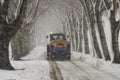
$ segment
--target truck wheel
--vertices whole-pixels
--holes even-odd
[[[47,60],[50,60],[50,56],[48,51],[47,56]]]
[[[49,56],[47,54],[47,60],[49,60]]]
[[[69,57],[69,62],[71,59],[71,57]]]
[[[47,44],[47,54],[46,57],[47,55],[47,60],[49,60],[49,46]]]

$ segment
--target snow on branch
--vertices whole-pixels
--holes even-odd
[[[1,7],[4,2],[4,0],[0,0],[1,5]]]
[[[23,0],[10,0],[9,8],[8,9],[8,13],[6,17],[6,21],[9,25],[10,24],[15,20],[16,20],[16,19],[19,14],[20,10]]]

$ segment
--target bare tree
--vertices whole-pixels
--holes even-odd
[[[94,44],[95,54],[97,52],[98,57],[101,58],[102,58],[101,52],[99,46],[96,35],[95,26],[95,13],[91,10],[95,8],[92,7],[92,3],[91,5],[90,2],[87,0],[79,0],[83,6],[85,11],[86,14],[87,12],[87,16],[90,22],[90,26],[92,31],[91,30]]]
[[[53,2],[50,0],[45,0],[47,1],[41,0],[36,0],[32,1],[34,0],[29,0],[29,5],[26,13],[27,13],[26,15],[24,24],[22,26],[16,34],[12,40],[12,44],[10,45],[15,46],[17,47],[12,47],[12,51],[14,59],[17,60],[18,60],[22,57],[28,54],[31,50],[33,48],[36,46],[35,43],[34,39],[36,38],[38,39],[38,36],[41,34],[37,35],[39,34],[36,32],[39,32],[40,26],[39,29],[36,29],[39,31],[35,31],[36,26],[34,25],[36,21],[37,19],[38,21],[38,17],[39,17],[45,13],[50,9]],[[36,37],[34,38],[32,37],[34,36],[36,35]]]
[[[85,52],[87,55],[89,53],[89,49],[88,36],[88,27],[87,22],[84,11],[83,12],[83,17],[84,15],[83,20],[83,28],[84,38],[84,42],[85,46],[84,44]]]
[[[102,23],[102,13],[103,13],[103,11],[105,11],[106,9],[103,0],[95,0],[95,1],[93,0],[93,1],[91,0],[91,2],[95,4],[95,13],[97,14],[95,16],[96,17],[96,21],[97,21],[97,27],[98,27],[98,30],[100,35],[100,41],[101,41],[102,49],[103,50],[103,53],[105,57],[105,60],[110,60],[110,55],[109,55],[108,46],[107,46],[106,37],[105,37],[105,32],[104,32],[103,23]],[[93,1],[94,1],[94,2]]]
[[[0,36],[0,46],[1,44],[0,49],[0,64],[1,62],[0,67],[2,69],[9,69],[13,70],[14,69],[11,65],[9,60],[8,49],[9,43],[11,39],[15,34],[19,28],[20,28],[22,23],[23,23],[25,15],[26,9],[27,11],[28,0],[23,0],[22,5],[21,3],[21,7],[19,7],[20,11],[17,17],[16,16],[16,20],[14,17],[14,21],[11,22],[7,16],[8,14],[9,16],[8,11],[9,11],[8,9],[10,2],[10,0],[4,0],[4,2],[0,7],[0,21],[1,19],[0,24],[1,31]]]
[[[114,58],[113,62],[118,63],[120,63],[120,54],[119,49],[118,38],[120,27],[120,20],[119,16],[116,15],[119,15],[119,11],[120,5],[119,7],[120,1],[120,0],[113,0],[113,2],[109,2],[108,0],[104,0],[106,4],[108,11],[110,8],[112,3],[113,7],[113,8],[114,9],[110,10],[111,16],[110,14],[110,19],[112,34],[112,47],[114,54]]]

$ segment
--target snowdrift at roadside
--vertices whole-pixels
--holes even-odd
[[[110,61],[104,61],[103,59],[99,59],[91,56],[92,55],[80,53],[78,52],[73,52],[75,51],[71,52],[74,54],[72,56],[74,61],[75,57],[76,58],[79,58],[79,60],[87,64],[89,64],[94,67],[105,72],[109,74],[111,74],[111,76],[115,76],[120,78],[120,64],[115,64]],[[77,59],[77,60],[78,60],[78,59]]]
[[[46,47],[40,46],[37,47],[32,50],[31,51],[27,56],[20,58],[23,60],[39,60],[37,59],[44,60],[45,59]]]

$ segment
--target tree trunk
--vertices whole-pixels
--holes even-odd
[[[116,63],[120,63],[120,57],[119,47],[118,43],[119,45],[118,40],[119,30],[115,28],[112,28],[112,46],[114,54],[114,58],[113,62]],[[112,26],[113,26],[113,25],[112,24]]]
[[[5,24],[2,24],[1,22],[0,27],[1,28],[3,29],[0,31],[0,69],[14,70],[14,69],[10,63],[9,58],[9,53],[8,55],[9,51],[8,53],[9,43],[10,39],[9,38],[8,33],[6,28],[9,27]]]
[[[77,51],[78,47],[78,34],[76,30],[75,33],[75,37],[76,43],[76,47],[75,51]]]
[[[85,53],[88,54],[89,52],[89,51],[88,38],[88,33],[87,35],[88,30],[87,23],[86,18],[85,20],[86,17],[83,18],[84,27],[83,28],[84,38],[85,42],[84,40],[85,47],[84,45],[85,49]]]
[[[102,58],[101,52],[99,46],[96,35],[95,26],[95,22],[92,22],[91,20],[91,27],[92,33],[91,31],[92,34],[94,46],[97,53],[96,53],[99,58]],[[92,17],[91,16],[91,18],[92,18]]]
[[[101,11],[100,13],[97,7],[96,12],[96,16],[98,29],[100,36],[101,43],[104,56],[105,56],[105,60],[110,60],[110,57],[107,44],[105,36],[105,33],[103,27],[101,16],[102,17]]]
[[[6,22],[6,17],[8,14],[8,9],[9,1],[11,0],[4,0],[3,6],[0,5],[0,69],[5,69],[14,70],[14,69],[10,63],[9,58],[9,54],[8,56],[9,52],[8,51],[9,43],[11,39],[15,34],[21,26],[22,25],[26,14],[25,13],[27,9],[28,4],[28,0],[23,0],[22,7],[21,5],[19,16],[18,14],[17,18],[13,23],[9,24]],[[9,23],[9,20],[8,21]]]
[[[79,42],[80,40],[79,45],[79,50],[77,51],[82,52],[83,51],[82,46],[82,41],[83,37],[82,32],[82,23],[80,23],[80,24],[79,28],[80,26],[79,31]]]
[[[71,29],[71,38],[72,50],[75,50],[74,38],[73,31]]]
[[[120,27],[120,22],[118,20],[118,23],[115,19],[115,15],[114,11],[111,11],[111,13],[110,20],[111,24],[112,38],[112,47],[114,54],[114,58],[113,62],[116,63],[120,63],[120,56],[119,47],[118,38]]]
[[[95,51],[98,53],[96,53],[99,58],[102,58],[101,52],[99,47],[96,35],[95,26],[95,13],[93,12],[92,14],[90,10],[91,7],[88,2],[90,1],[88,0],[79,0],[82,4],[84,8],[86,14],[87,13],[86,17],[87,16],[88,16],[90,21],[91,32],[92,34],[93,40],[93,44],[95,48]]]
[[[0,4],[0,69],[14,70],[14,69],[10,63],[9,58],[9,54],[8,50],[9,44],[10,39],[8,35],[9,34],[8,31],[8,26],[6,22],[6,17],[8,13],[8,10],[9,0],[4,0],[4,2],[1,6]]]
[[[120,56],[119,47],[118,38],[120,27],[120,19],[118,20],[116,20],[116,16],[117,18],[116,13],[117,15],[120,7],[119,2],[120,4],[120,1],[118,0],[113,0],[113,10],[111,10],[110,20],[111,26],[111,30],[112,36],[111,34],[112,38],[112,47],[114,55],[114,57],[113,62],[116,63],[120,63]]]
[[[9,41],[6,42],[4,39],[1,41],[0,42],[3,42],[1,43],[0,44],[0,69],[3,69],[14,70],[14,69],[10,63],[9,58],[8,51]]]

